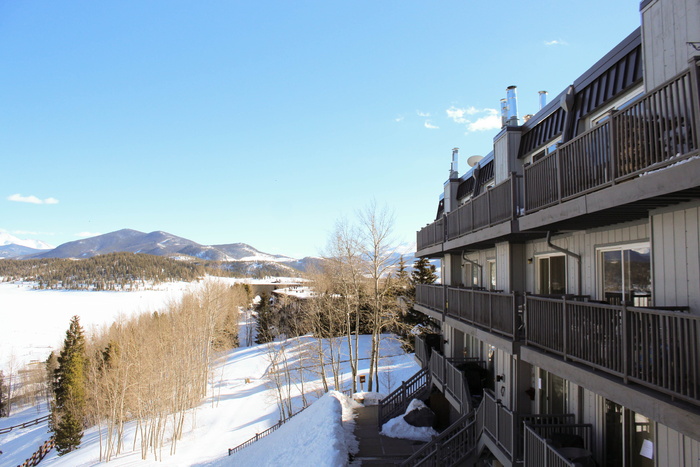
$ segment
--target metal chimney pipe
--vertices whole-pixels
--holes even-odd
[[[500,100],[501,110],[501,121],[502,127],[505,127],[507,123],[507,100],[504,98]]]
[[[539,91],[539,110],[542,110],[545,106],[547,102],[547,98],[548,92],[546,91]]]
[[[511,126],[517,126],[518,122],[517,109],[517,97],[516,86],[510,86],[506,89],[507,95],[507,114],[508,120],[507,124]]]
[[[454,147],[452,151],[452,161],[451,165],[450,178],[458,178],[458,152],[459,148]]]

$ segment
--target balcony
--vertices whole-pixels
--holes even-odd
[[[417,250],[420,251],[440,244],[444,242],[454,240],[482,229],[506,222],[516,217],[518,202],[518,178],[512,174],[508,179],[489,189],[480,195],[469,200],[461,206],[420,230],[417,234]]]
[[[525,343],[583,365],[622,379],[625,383],[632,382],[667,394],[700,407],[700,336],[700,317],[685,313],[687,307],[652,308],[615,305],[532,296],[527,295],[525,306]]]
[[[423,285],[419,284],[416,288],[416,304],[458,320],[512,340],[517,340],[521,321],[519,310],[522,303],[522,297],[513,293],[492,292],[483,290],[437,285]]]
[[[526,168],[524,172],[525,210],[527,214],[552,206],[677,163],[698,154],[698,116],[695,109],[693,93],[697,91],[697,83],[693,83],[693,75],[689,70],[661,86],[625,109],[612,113],[607,120],[559,147],[553,152]]]
[[[442,244],[445,240],[444,217],[441,218],[423,228],[417,232],[417,250],[419,251],[434,246]]]

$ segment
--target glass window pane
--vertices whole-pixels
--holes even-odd
[[[650,249],[647,247],[624,250],[624,261],[625,272],[624,276],[625,282],[625,292],[629,303],[635,306],[651,306],[651,270]]]
[[[615,306],[621,304],[622,298],[623,283],[622,274],[622,254],[620,250],[602,251],[603,287],[604,299]]]
[[[552,294],[566,294],[566,261],[564,256],[554,256],[550,258],[550,289]]]
[[[542,258],[538,260],[539,278],[539,293],[545,295],[550,294],[549,279],[549,258]]]

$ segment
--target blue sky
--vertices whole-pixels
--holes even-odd
[[[144,231],[162,230],[205,244],[246,242],[263,251],[299,257],[319,254],[338,218],[352,218],[373,200],[394,210],[397,241],[414,243],[416,230],[434,219],[439,193],[448,174],[452,147],[460,147],[460,173],[468,156],[488,153],[492,146],[494,112],[508,85],[518,85],[519,116],[537,111],[537,91],[547,90],[552,98],[640,24],[638,0],[593,0],[583,3],[560,0],[504,1],[323,0],[313,1],[24,1],[0,1],[0,229],[22,238],[39,239],[56,245],[88,235],[128,228]]]

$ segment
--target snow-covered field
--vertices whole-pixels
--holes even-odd
[[[164,449],[162,461],[156,461],[151,454],[143,461],[138,445],[134,451],[134,424],[129,424],[125,441],[126,452],[113,459],[108,465],[123,466],[215,466],[234,465],[277,466],[281,455],[286,460],[285,465],[343,465],[335,461],[347,454],[332,454],[347,442],[340,438],[338,405],[334,402],[322,402],[320,408],[311,407],[302,412],[270,436],[268,442],[255,448],[255,463],[245,449],[229,458],[227,450],[240,444],[276,423],[279,418],[274,391],[265,373],[269,365],[267,345],[258,346],[236,349],[223,356],[213,371],[209,397],[190,415],[183,437],[178,443],[175,455],[168,455],[169,443]],[[18,465],[31,455],[49,436],[45,424],[0,435],[0,465]],[[389,382],[392,390],[419,370],[412,355],[401,354],[398,343],[386,337],[381,354],[393,356],[380,360],[380,379],[382,392],[387,392]],[[100,447],[98,430],[91,428],[86,431],[80,449],[59,458],[53,450],[40,465],[44,466],[91,466],[99,463]],[[0,419],[0,427],[12,426],[46,414],[46,408],[28,408],[8,418]],[[361,336],[362,356],[366,356],[369,349],[370,336]],[[295,411],[303,407],[299,391],[294,390]],[[349,385],[349,367],[344,364],[344,385]],[[309,391],[310,403],[321,395],[321,391]],[[361,373],[367,374],[368,360],[361,360]],[[308,463],[307,459],[327,459],[327,463]],[[299,344],[308,343],[309,338],[299,338]],[[304,449],[291,448],[303,444]],[[300,457],[293,457],[295,451]],[[321,386],[317,379],[314,384]]]
[[[44,361],[52,350],[59,348],[63,341],[72,316],[78,315],[82,326],[88,332],[93,328],[112,323],[121,315],[128,316],[159,310],[169,301],[181,298],[185,291],[195,287],[196,283],[181,282],[164,284],[153,290],[130,292],[33,290],[33,283],[14,283],[0,283],[0,369],[6,369],[12,359],[15,369],[34,360]]]
[[[228,451],[276,423],[279,418],[275,392],[266,373],[270,364],[268,345],[258,345],[236,349],[223,354],[212,371],[208,398],[189,415],[183,436],[174,455],[169,455],[169,442],[163,447],[162,460],[155,460],[152,453],[143,461],[138,444],[134,447],[135,427],[133,423],[127,427],[123,453],[110,461],[109,466],[196,466],[253,465],[257,467],[279,465],[280,459],[284,459],[284,465],[343,465],[348,445],[340,424],[341,417],[347,419],[347,404],[338,403],[344,397],[326,397],[292,419],[254,448],[248,448],[230,457]],[[184,292],[184,288],[152,293],[140,292],[131,297],[132,293],[32,291],[2,284],[0,290],[0,314],[5,315],[5,309],[15,310],[15,314],[32,315],[23,317],[7,316],[19,336],[12,336],[5,326],[0,327],[0,342],[5,345],[4,338],[13,338],[15,342],[34,343],[25,356],[37,350],[59,345],[71,316],[78,313],[88,326],[108,322],[120,313],[131,314],[156,309],[168,300],[176,298]],[[0,435],[0,465],[20,465],[50,436],[44,423],[39,425]],[[382,344],[380,366],[380,392],[387,393],[419,370],[412,356],[403,354],[398,343],[387,335]],[[95,427],[87,430],[78,451],[59,457],[54,450],[42,461],[41,466],[91,466],[100,463],[100,434]],[[16,425],[48,413],[46,407],[18,409],[11,417],[0,419],[0,428]],[[309,403],[322,396],[321,382],[315,372],[307,372],[305,390]],[[287,352],[292,361],[300,357],[298,350],[313,343],[312,337],[302,337],[286,342]],[[367,374],[370,338],[361,335],[360,374]],[[350,387],[349,363],[342,363],[341,389]],[[292,389],[292,399],[295,411],[303,407],[299,386]],[[59,317],[48,316],[52,313],[64,313]],[[40,329],[29,332],[33,325]]]

